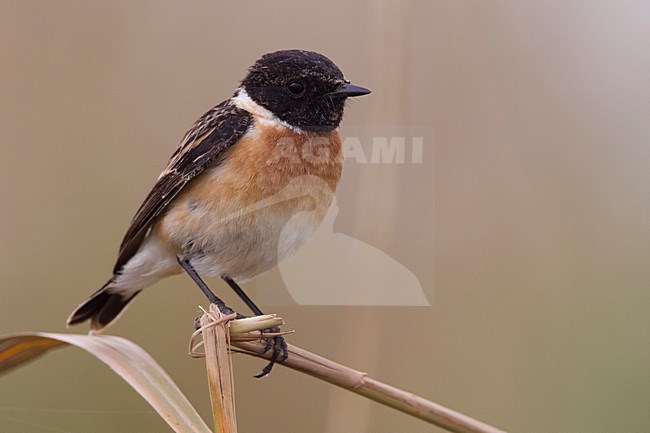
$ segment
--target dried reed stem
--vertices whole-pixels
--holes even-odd
[[[205,351],[206,364],[215,428],[216,433],[237,433],[234,393],[234,383],[232,365],[232,358],[229,348],[229,320],[236,316],[225,316],[211,304],[209,311],[200,318],[201,329]]]
[[[310,375],[366,397],[380,403],[389,406],[452,432],[461,433],[504,433],[504,431],[408,392],[383,383],[369,377],[364,373],[339,364],[289,344],[289,358],[281,365]],[[268,359],[270,355],[261,353],[265,346],[264,342],[254,341],[237,341],[234,337],[230,345],[237,347],[239,352],[254,356]]]
[[[369,377],[364,373],[342,365],[292,345],[288,345],[289,356],[281,365],[307,374],[358,394],[455,433],[505,433],[504,431],[411,393],[383,383]],[[270,315],[230,321],[230,344],[233,351],[267,359],[271,357],[271,352],[262,353],[266,345],[260,338],[260,333],[250,331],[271,328],[283,324],[282,319]],[[214,338],[208,327],[203,336],[207,355],[209,340]],[[264,333],[265,337],[269,337],[273,334]],[[201,319],[202,325],[206,316]],[[211,363],[211,358],[206,361]],[[215,363],[214,368],[219,367]]]

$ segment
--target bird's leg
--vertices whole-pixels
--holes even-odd
[[[217,307],[224,315],[229,315],[235,312],[230,308],[218,297],[212,292],[201,278],[188,260],[177,257],[177,260],[180,265],[185,271],[193,280],[205,295],[211,303],[216,305]]]
[[[268,364],[264,368],[261,373],[254,377],[259,378],[268,375],[276,362],[284,362],[288,356],[288,348],[285,339],[281,336],[277,336],[267,340],[267,343],[263,353],[273,349],[272,356]],[[236,282],[230,278],[224,276],[223,279],[243,301],[255,315],[259,316],[264,314]],[[262,337],[264,331],[276,333],[281,330],[278,328],[270,328],[262,331]]]
[[[221,277],[243,301],[255,315],[259,316],[264,314],[255,304],[235,281],[228,277]]]

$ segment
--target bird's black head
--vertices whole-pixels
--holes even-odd
[[[251,67],[247,76],[242,82],[242,86],[252,100],[270,111],[281,120],[292,126],[309,131],[328,131],[337,128],[341,122],[346,98],[368,94],[370,90],[352,85],[344,79],[343,73],[330,59],[316,52],[297,50],[285,50],[266,54]]]

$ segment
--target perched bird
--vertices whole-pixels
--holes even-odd
[[[296,251],[318,227],[326,213],[341,175],[343,158],[341,138],[337,130],[342,119],[346,98],[369,94],[370,90],[350,84],[332,61],[319,53],[300,50],[285,50],[266,54],[256,61],[233,96],[208,111],[188,131],[136,214],[121,244],[112,277],[97,291],[73,311],[67,321],[68,326],[89,320],[92,331],[100,331],[111,325],[140,291],[165,277],[185,271],[214,303],[224,310],[231,312],[207,287],[200,276],[219,276],[242,298],[256,316],[263,313],[238,285],[272,268],[280,260]],[[284,341],[277,336],[273,343],[274,355],[266,373],[270,370]]]

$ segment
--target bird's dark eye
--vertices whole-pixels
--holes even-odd
[[[290,92],[294,95],[298,96],[304,93],[305,89],[305,87],[302,83],[297,81],[293,81],[288,84],[287,87],[289,91]]]

